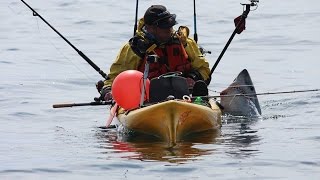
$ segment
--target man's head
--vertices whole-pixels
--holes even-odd
[[[163,29],[170,28],[176,24],[177,24],[176,20],[176,15],[174,14],[170,14],[169,10],[168,12],[165,6],[159,5],[153,5],[147,9],[144,16],[144,21],[146,25],[153,25]]]
[[[168,40],[171,36],[172,31],[172,27],[176,24],[177,24],[176,19],[176,15],[174,14],[170,14],[169,10],[168,12],[165,6],[159,5],[151,5],[153,6],[149,7],[145,13],[144,17],[144,21],[146,26],[147,31],[155,36],[160,42],[164,42]]]

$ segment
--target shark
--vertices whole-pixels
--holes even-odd
[[[259,116],[262,114],[259,102],[256,93],[255,89],[248,71],[245,69],[243,69],[229,86],[229,87],[223,90],[220,94],[220,104],[222,105],[223,109],[223,113],[235,116]]]

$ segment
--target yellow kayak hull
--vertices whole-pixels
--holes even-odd
[[[221,112],[220,108],[216,105],[215,101],[211,100],[209,101],[211,108],[205,106],[182,101],[172,100],[167,101],[155,104],[127,112],[122,109],[119,110],[117,117],[121,124],[125,127],[129,129],[134,131],[151,135],[158,137],[162,140],[166,141],[170,143],[175,143],[180,140],[187,135],[193,133],[200,132],[213,129],[219,129],[221,126]]]

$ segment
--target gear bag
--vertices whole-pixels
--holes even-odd
[[[185,95],[190,95],[186,78],[179,76],[171,76],[173,75],[163,76],[163,75],[156,78],[153,78],[150,83],[150,102],[158,102],[163,101],[167,99],[167,97],[171,95],[175,97],[175,99],[181,99]]]

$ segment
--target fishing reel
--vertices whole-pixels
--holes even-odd
[[[258,5],[256,4],[259,3],[259,0],[248,0],[250,1],[252,6]]]
[[[209,50],[207,50],[201,46],[199,46],[199,49],[203,57],[204,56],[207,54],[209,54],[213,53]]]
[[[251,2],[249,3],[240,3],[243,7],[243,11],[242,15],[241,15],[234,19],[234,22],[236,27],[236,31],[239,35],[243,30],[245,30],[246,26],[245,28],[245,20],[247,17],[250,11],[255,11],[258,7],[259,0],[248,0]],[[251,7],[255,7],[255,9],[251,9]]]
[[[256,8],[257,9],[259,1],[260,0],[248,0],[251,2],[249,3],[240,3],[241,5],[247,8],[251,6],[255,6]]]

